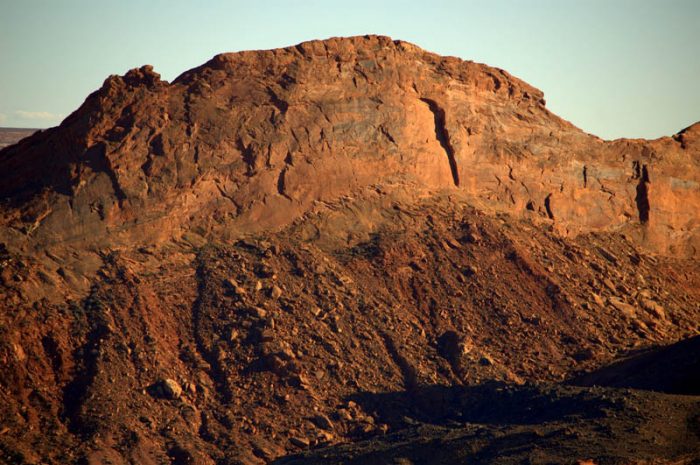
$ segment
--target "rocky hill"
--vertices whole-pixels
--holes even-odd
[[[700,123],[662,139],[602,141],[547,111],[542,92],[499,69],[427,52],[413,45],[377,35],[309,42],[284,49],[223,54],[167,83],[148,66],[111,77],[58,127],[39,132],[0,153],[0,360],[0,459],[12,463],[390,463],[586,463],[692,463],[700,458],[700,405],[695,348],[700,327]],[[629,374],[650,366],[641,382]]]

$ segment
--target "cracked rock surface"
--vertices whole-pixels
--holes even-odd
[[[602,141],[548,112],[542,92],[497,68],[429,53],[411,44],[375,35],[308,42],[283,49],[223,54],[167,83],[147,66],[110,78],[58,127],[41,131],[0,152],[0,463],[52,464],[477,463],[692,463],[700,459],[699,335],[700,331],[700,228],[700,124],[662,139]]]

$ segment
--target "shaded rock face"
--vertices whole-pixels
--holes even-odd
[[[543,217],[565,236],[588,231],[625,230],[653,252],[695,257],[700,240],[697,215],[700,205],[700,126],[695,125],[672,137],[653,141],[633,140],[603,141],[579,130],[546,110],[542,92],[499,69],[426,52],[413,45],[385,37],[371,36],[309,42],[283,49],[219,55],[167,84],[148,66],[111,78],[59,127],[38,134],[0,153],[0,170],[14,175],[0,179],[0,198],[33,199],[5,213],[3,242],[23,244],[22,233],[31,233],[36,245],[78,240],[96,245],[159,242],[193,230],[204,236],[236,236],[284,226],[301,217],[316,205],[370,189],[409,189],[418,196],[444,189],[485,209]]]

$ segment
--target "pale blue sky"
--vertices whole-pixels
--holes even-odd
[[[439,0],[406,2],[388,1],[267,1],[89,0],[0,0],[0,126],[46,127],[58,124],[111,74],[124,74],[128,69],[149,63],[168,81],[220,52],[282,47],[310,39],[376,33],[412,42],[437,54],[452,55],[503,68],[544,91],[550,109],[586,131],[605,138],[628,137],[655,137],[670,135],[700,119],[700,0],[623,0],[457,1]]]

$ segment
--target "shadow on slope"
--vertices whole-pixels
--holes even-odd
[[[696,336],[668,346],[659,347],[636,354],[598,370],[570,379],[569,384],[580,386],[601,386],[630,388],[663,392],[673,394],[700,395],[700,336]]]
[[[605,417],[605,409],[614,408],[614,403],[604,396],[589,391],[554,385],[510,385],[499,382],[489,382],[480,385],[470,386],[422,386],[410,391],[382,393],[358,393],[351,398],[392,429],[419,423],[426,423],[448,425],[458,423],[471,423],[495,425],[533,425],[564,420],[568,418],[589,419]]]
[[[350,398],[374,415],[375,421],[387,424],[389,434],[364,438],[352,443],[315,450],[277,460],[274,464],[318,464],[322,463],[363,464],[523,464],[594,463],[599,465],[629,463],[696,463],[700,456],[700,402],[694,397],[627,389],[557,385],[508,385],[500,383],[488,383],[477,386],[422,386],[410,391],[382,393],[358,393]]]

